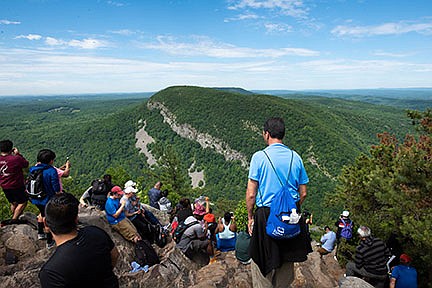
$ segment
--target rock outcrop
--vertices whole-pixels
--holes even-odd
[[[143,272],[129,273],[131,269],[130,264],[134,259],[133,244],[125,240],[108,225],[105,219],[104,213],[93,209],[84,208],[80,209],[79,218],[80,225],[95,225],[105,230],[112,238],[120,252],[120,259],[114,271],[119,278],[120,287],[155,287],[159,288],[170,287],[252,287],[252,282],[250,270],[250,265],[244,265],[237,261],[233,252],[223,253],[217,257],[215,262],[205,266],[201,266],[191,261],[179,250],[175,246],[173,240],[163,249],[154,246],[161,259],[161,264],[153,266],[147,273]],[[28,212],[24,218],[28,220],[29,224],[4,226],[0,231],[0,287],[40,287],[37,273],[53,252],[45,249],[45,241],[37,241],[36,216]],[[324,256],[321,260],[318,252],[312,252],[309,256],[307,261],[295,264],[296,278],[292,287],[339,287],[338,279],[342,277],[341,287],[369,287],[359,279],[351,277],[342,278],[344,272],[333,258],[334,253]],[[165,213],[147,206],[163,223],[167,223],[169,217]],[[6,265],[5,260],[6,253],[15,255],[18,261],[14,264]],[[348,283],[356,283],[361,286],[352,286]]]

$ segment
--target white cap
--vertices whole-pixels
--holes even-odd
[[[343,211],[341,215],[344,217],[349,217],[349,211],[345,210],[346,211]]]
[[[124,186],[125,188],[130,187],[135,187],[136,186],[136,182],[134,182],[131,180],[130,180],[126,182]]]
[[[130,187],[126,187],[124,190],[124,193],[128,194],[131,193],[135,193],[139,190],[133,187],[129,186]]]

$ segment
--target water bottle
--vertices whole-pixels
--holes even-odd
[[[290,219],[289,223],[292,224],[297,224],[299,221],[300,217],[297,213],[295,208],[293,208],[291,212]]]

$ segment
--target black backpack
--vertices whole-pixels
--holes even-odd
[[[91,190],[92,195],[103,195],[105,196],[109,193],[108,188],[104,181],[100,179],[96,179],[94,180],[93,180],[91,185],[92,187],[92,192]]]
[[[154,231],[155,234],[154,237],[156,245],[161,248],[165,247],[168,242],[169,231],[165,228],[158,224],[155,228]]]
[[[199,223],[198,221],[194,221],[188,224],[185,224],[184,220],[183,222],[181,222],[175,230],[173,234],[173,238],[176,243],[179,243],[182,237],[182,236],[187,229],[192,226]]]
[[[44,168],[35,170],[29,173],[26,180],[26,191],[29,197],[33,199],[44,199],[47,195],[43,182],[43,171],[47,169],[48,167]]]
[[[151,245],[149,241],[145,240],[140,240],[136,242],[135,246],[136,262],[142,267],[146,265],[150,267],[156,264],[160,263],[159,257],[154,249]]]

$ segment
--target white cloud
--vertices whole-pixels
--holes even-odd
[[[39,40],[43,37],[41,35],[35,34],[30,34],[26,35],[20,35],[15,37],[15,39],[22,39],[35,40]]]
[[[105,41],[91,38],[83,39],[84,40],[79,40],[73,39],[75,40],[66,41],[61,39],[57,39],[52,37],[46,37],[45,39],[45,43],[50,46],[57,46],[74,47],[84,49],[95,49],[108,46],[109,45]]]
[[[392,57],[397,58],[401,58],[411,56],[415,54],[413,53],[397,53],[381,51],[376,51],[372,53],[372,55],[377,56]]]
[[[236,3],[227,8],[231,10],[246,9],[263,9],[276,10],[281,12],[279,13],[290,16],[297,18],[305,18],[308,13],[308,9],[304,5],[303,0],[238,0],[233,2]]]
[[[245,14],[241,14],[234,17],[228,18],[225,19],[224,22],[240,21],[245,20],[253,20],[261,18],[263,18],[253,13],[247,13]]]
[[[116,34],[124,36],[129,36],[137,34],[137,33],[138,32],[127,29],[121,29],[119,30],[115,30],[109,31],[110,33],[115,34]]]
[[[122,7],[126,5],[126,4],[121,2],[115,1],[107,1],[107,4],[117,7]]]
[[[142,48],[159,50],[172,55],[191,56],[204,56],[216,58],[277,58],[285,56],[319,56],[321,52],[303,48],[289,48],[267,49],[259,49],[244,47],[238,47],[231,44],[221,43],[217,43],[210,39],[205,37],[196,37],[195,41],[192,43],[177,42],[175,38],[166,36],[157,36],[158,43],[154,44],[141,44]]]
[[[1,19],[0,22],[0,24],[7,25],[17,25],[22,23],[18,21],[12,21],[4,19]]]
[[[396,35],[414,32],[416,33],[430,35],[432,34],[432,22],[424,23],[412,23],[404,21],[394,23],[392,22],[374,26],[351,26],[341,25],[334,28],[330,33],[340,36],[349,36],[358,37],[380,35]]]
[[[287,24],[281,23],[265,23],[264,26],[268,34],[269,33],[282,33],[291,32],[293,27]]]

